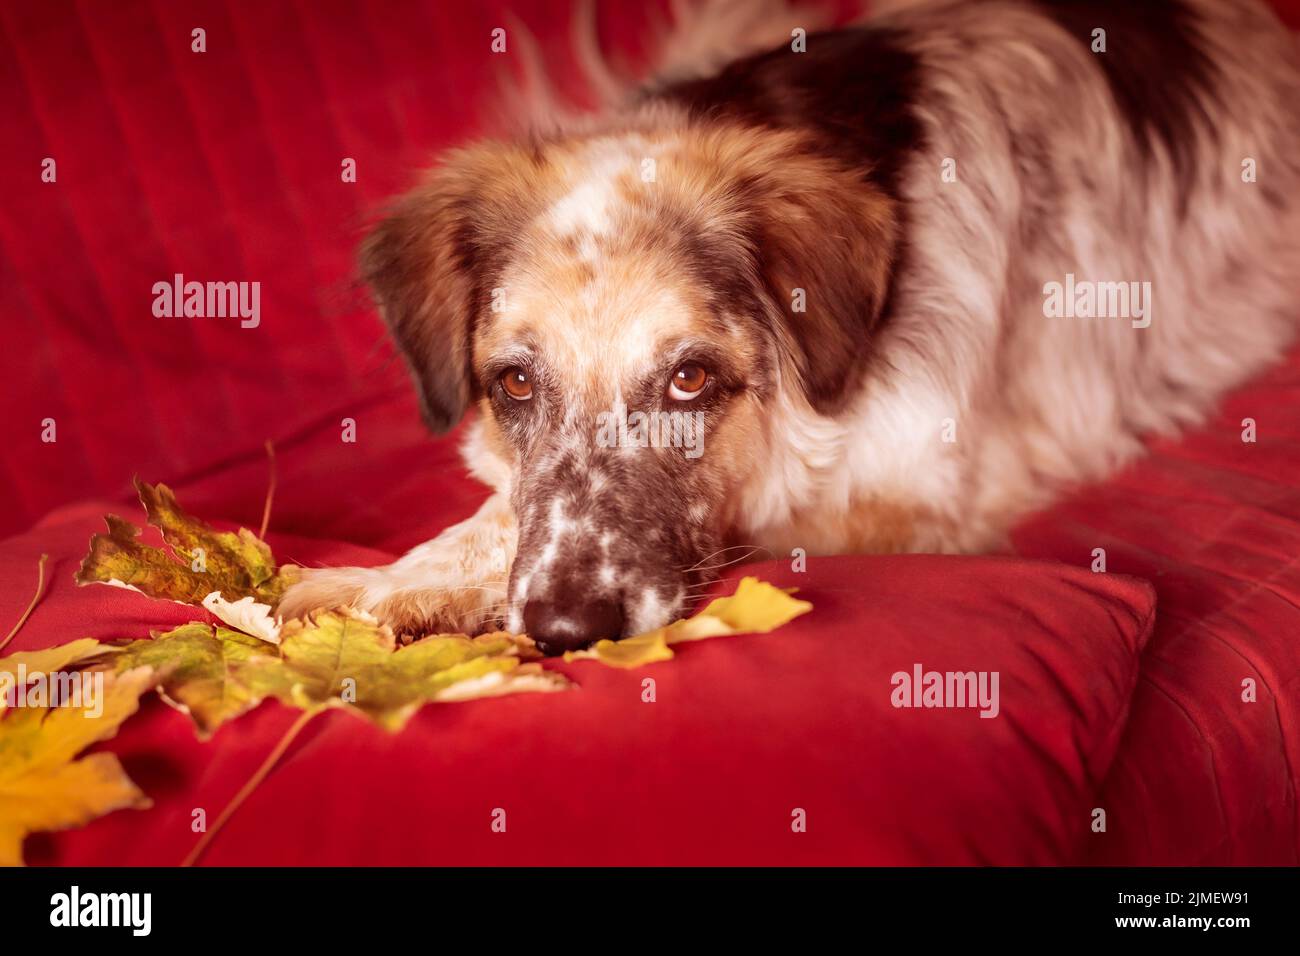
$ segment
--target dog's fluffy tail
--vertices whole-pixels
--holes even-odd
[[[670,22],[652,21],[649,68],[637,70],[600,45],[595,0],[578,0],[571,23],[571,41],[574,57],[598,110],[617,107],[644,89],[711,75],[730,61],[790,42],[796,28],[810,32],[830,26],[834,18],[829,9],[815,0],[797,5],[785,0],[670,0]],[[518,54],[518,75],[510,78],[500,97],[509,125],[546,126],[573,121],[592,111],[590,107],[576,104],[559,92],[546,67],[546,57],[528,27],[516,20],[508,28]]]

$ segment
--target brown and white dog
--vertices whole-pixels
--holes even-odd
[[[1295,40],[1260,3],[1243,0],[996,1],[906,5],[853,27],[801,36],[798,11],[723,2],[680,29],[668,53],[705,68],[756,24],[776,32],[772,49],[694,77],[675,64],[674,78],[641,91],[631,104],[553,131],[454,151],[366,239],[362,270],[416,379],[429,425],[443,431],[477,408],[464,451],[471,470],[495,491],[478,514],[385,567],[308,570],[280,607],[286,617],[344,603],[367,609],[402,632],[525,630],[549,653],[647,630],[682,614],[741,546],[777,554],[997,548],[1012,522],[1069,484],[1102,476],[1141,449],[1140,437],[1194,423],[1225,390],[1280,357],[1300,318],[1300,64]],[[609,432],[607,424],[638,414],[664,428]]]

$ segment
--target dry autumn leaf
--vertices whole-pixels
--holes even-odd
[[[140,695],[154,685],[154,677],[149,668],[140,668],[104,679],[102,710],[97,718],[81,708],[59,707],[10,707],[0,718],[0,865],[13,866],[22,865],[22,842],[27,833],[64,829],[81,825],[117,809],[147,807],[150,801],[126,775],[115,755],[101,752],[75,759],[80,752],[96,742],[112,737],[121,723],[137,710]]]
[[[160,694],[170,703],[188,713],[193,720],[200,739],[207,739],[222,723],[247,711],[261,702],[262,697],[253,693],[234,675],[238,668],[252,657],[261,656],[277,657],[275,646],[228,628],[195,622],[147,639],[134,641],[117,649],[111,664],[119,672],[140,666],[151,666],[157,675]]]
[[[268,545],[245,528],[235,532],[220,532],[181,509],[172,492],[163,484],[152,486],[137,479],[134,483],[150,524],[159,529],[172,554],[141,542],[139,528],[114,515],[105,516],[109,532],[93,535],[89,551],[75,578],[79,584],[100,583],[133,589],[153,597],[204,607],[229,625],[274,644],[279,630],[272,611],[289,582],[288,575],[278,570]]]
[[[588,649],[564,654],[565,661],[593,659],[614,667],[631,668],[672,658],[674,653],[669,645],[683,642],[743,633],[767,633],[812,609],[811,603],[793,598],[788,592],[753,577],[744,577],[732,596],[716,599],[695,615],[647,633],[620,641],[601,640]]]
[[[314,620],[289,622],[283,631],[279,655],[254,657],[237,667],[234,676],[259,697],[272,697],[307,711],[340,706],[360,713],[390,731],[400,730],[416,709],[426,702],[461,700],[519,692],[563,690],[570,685],[566,677],[520,660],[514,641],[506,634],[492,634],[471,638],[461,635],[433,635],[399,648],[391,630],[360,612],[342,610],[318,615]]]

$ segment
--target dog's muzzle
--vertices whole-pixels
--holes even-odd
[[[562,602],[539,600],[528,600],[522,613],[526,631],[545,655],[552,656],[583,648],[602,638],[616,640],[621,637],[625,620],[621,601],[602,599],[589,600],[575,599]]]

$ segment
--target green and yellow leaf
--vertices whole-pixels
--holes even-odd
[[[501,633],[471,638],[460,635],[434,635],[399,648],[391,630],[360,612],[342,610],[318,615],[313,621],[292,621],[283,628],[279,656],[253,657],[236,668],[235,676],[257,697],[271,697],[304,710],[341,706],[363,715],[389,731],[398,731],[423,703],[441,700],[460,700],[518,692],[563,691],[570,683],[561,675],[519,660],[513,639]]]
[[[140,537],[140,529],[115,515],[105,516],[108,532],[93,535],[88,553],[75,577],[79,584],[102,583],[136,590],[149,596],[207,608],[225,623],[272,643],[278,640],[278,627],[272,610],[291,580],[291,571],[277,568],[269,547],[247,529],[222,533],[181,509],[170,489],[162,484],[152,486],[137,479],[135,485],[150,524],[159,529],[171,552],[145,544]]]
[[[196,621],[148,639],[134,641],[118,649],[109,664],[119,672],[142,666],[152,667],[158,680],[158,688],[164,699],[191,716],[200,739],[206,739],[224,722],[255,707],[263,699],[235,677],[236,671],[254,656],[278,659],[273,646],[237,631]]]

